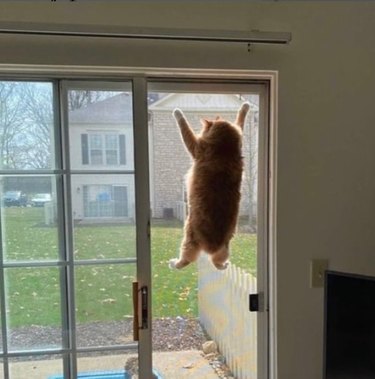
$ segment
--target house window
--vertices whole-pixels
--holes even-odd
[[[103,163],[103,140],[101,135],[93,134],[89,136],[89,143],[90,159],[90,163],[93,165],[102,165]]]
[[[103,217],[128,217],[128,195],[126,186],[118,185],[83,185],[83,192],[84,217],[100,218]]]
[[[82,164],[87,165],[126,165],[126,144],[125,135],[111,134],[106,134],[90,133],[90,134],[81,134],[82,162]]]
[[[118,148],[119,146],[118,141],[118,137],[115,135],[106,135],[105,138],[105,151],[106,161],[108,165],[117,165],[118,163]]]

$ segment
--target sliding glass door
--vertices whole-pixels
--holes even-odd
[[[171,80],[131,76],[121,80],[85,79],[0,80],[0,378],[9,379],[128,378],[138,374],[140,379],[161,378],[215,378],[220,370],[239,379],[267,378],[268,315],[267,308],[268,155],[269,151],[267,85],[236,80],[198,79]],[[217,271],[203,253],[197,262],[180,271],[169,270],[168,260],[177,257],[184,223],[188,214],[186,175],[191,163],[183,145],[172,112],[177,107],[183,110],[196,133],[200,131],[200,118],[215,119],[217,115],[234,122],[237,110],[245,100],[251,104],[243,134],[244,173],[242,182],[240,212],[236,233],[231,244],[231,263],[226,271]],[[202,346],[208,341],[213,341],[214,350],[201,353]],[[249,295],[254,296],[250,312]]]
[[[153,334],[154,350],[153,359],[155,367],[168,372],[169,358],[171,351],[182,364],[173,371],[176,376],[185,377],[187,369],[191,378],[203,378],[224,373],[239,379],[265,378],[267,374],[263,359],[263,355],[267,345],[267,337],[263,331],[267,322],[267,313],[262,309],[249,308],[249,295],[256,299],[265,293],[265,283],[267,248],[266,242],[267,226],[267,129],[267,88],[263,85],[242,82],[167,81],[149,82],[148,93],[149,105],[151,206],[152,212],[151,244],[153,283]],[[199,136],[203,128],[201,120],[214,120],[218,117],[234,123],[238,111],[245,100],[251,106],[243,129],[242,153],[244,166],[241,190],[241,199],[236,232],[230,244],[230,264],[226,270],[217,270],[203,251],[195,262],[180,270],[167,270],[168,260],[178,257],[184,226],[189,216],[187,173],[193,162],[184,144],[173,114],[175,108],[181,109],[195,134]],[[206,167],[219,171],[218,162],[207,160]],[[203,349],[203,358],[200,352],[204,344],[212,347]],[[160,336],[170,336],[160,341]],[[225,203],[229,200],[223,197]]]
[[[137,279],[137,249],[134,126],[133,103],[133,82],[109,83],[95,82],[63,81],[61,85],[61,98],[64,142],[63,163],[65,167],[67,209],[66,210],[66,235],[72,238],[67,238],[66,245],[68,269],[70,273],[68,285],[68,315],[74,327],[69,329],[72,359],[78,373],[86,372],[115,371],[122,372],[127,359],[137,357],[137,345],[133,338],[133,305],[132,292],[133,284]]]
[[[76,378],[79,373],[111,372],[122,376],[127,360],[138,361],[138,338],[145,339],[149,329],[146,324],[139,337],[134,339],[133,282],[137,282],[137,247],[141,239],[147,247],[147,234],[140,235],[137,229],[137,221],[148,217],[147,199],[135,195],[137,183],[142,183],[142,177],[136,178],[136,161],[141,159],[140,150],[135,154],[134,127],[137,117],[134,112],[133,82],[23,81],[0,81],[0,131],[1,257],[1,334],[2,376],[6,378]]]

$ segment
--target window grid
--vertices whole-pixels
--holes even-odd
[[[94,166],[100,166],[102,165],[111,166],[126,165],[126,141],[125,134],[117,133],[97,133],[91,132],[87,134],[82,134],[81,138],[82,160],[82,164],[88,164]]]
[[[68,119],[66,114],[67,106],[64,110],[64,89],[61,81],[56,80],[48,82],[53,85],[54,129],[54,140],[50,141],[54,145],[55,164],[54,168],[29,170],[29,168],[21,169],[17,168],[4,170],[0,168],[0,174],[18,177],[48,176],[57,183],[56,187],[58,216],[59,254],[56,260],[16,261],[7,262],[4,258],[2,233],[3,234],[2,220],[0,220],[0,313],[2,348],[0,352],[0,358],[2,362],[4,379],[9,379],[11,375],[10,363],[13,358],[62,355],[64,378],[73,378],[77,376],[77,353],[102,352],[112,352],[119,351],[123,352],[136,351],[138,343],[128,343],[120,345],[77,348],[74,333],[75,317],[74,300],[75,296],[74,289],[74,267],[78,266],[103,265],[120,265],[137,263],[137,258],[90,260],[75,261],[72,253],[73,247],[71,238],[66,236],[72,235],[71,202],[70,198],[71,190],[71,177],[75,170],[70,170],[69,157],[69,146],[63,145],[60,141],[68,141],[68,128],[63,121]],[[43,347],[30,350],[9,350],[7,306],[6,302],[5,269],[11,270],[25,268],[41,269],[54,268],[59,270],[60,282],[59,286],[61,306],[61,332],[62,338],[60,347],[45,348]],[[116,165],[124,163],[120,155],[121,137],[126,137],[117,135],[99,136],[105,145],[100,150],[108,165],[116,161]],[[113,174],[134,174],[134,171],[115,171],[111,170]],[[79,172],[85,174],[101,173],[101,171],[93,170],[89,172]]]

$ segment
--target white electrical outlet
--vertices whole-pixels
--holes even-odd
[[[325,272],[328,268],[328,260],[326,259],[312,259],[310,262],[310,287],[313,288],[320,288],[324,286],[325,274]]]

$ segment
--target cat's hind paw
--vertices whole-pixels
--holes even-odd
[[[176,108],[175,110],[174,108],[173,115],[177,121],[179,121],[184,118],[184,115],[182,111],[178,108]]]
[[[226,261],[226,262],[219,264],[218,263],[214,264],[217,269],[219,270],[223,270],[227,269],[229,265],[229,261]]]
[[[178,261],[178,259],[176,258],[172,258],[174,259],[170,259],[169,262],[169,268],[172,269],[179,269],[176,266],[176,265]]]

